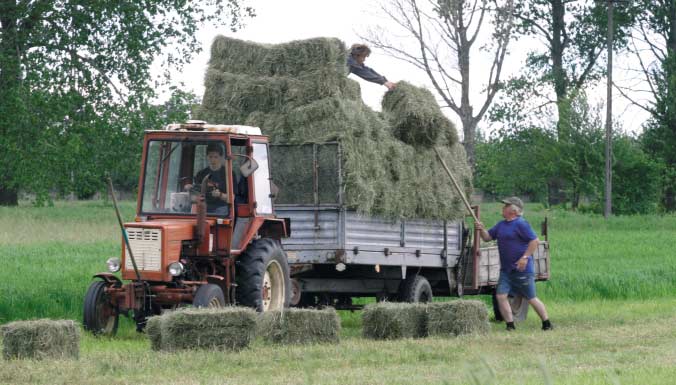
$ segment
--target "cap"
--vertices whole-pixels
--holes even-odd
[[[523,203],[521,199],[515,196],[511,197],[505,198],[501,200],[502,203],[510,205],[514,205],[518,207],[519,209],[523,210]]]

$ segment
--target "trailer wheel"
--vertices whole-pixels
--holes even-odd
[[[237,303],[255,308],[259,312],[271,310],[280,310],[289,306],[291,291],[291,287],[287,257],[277,241],[267,238],[263,238],[253,241],[239,258],[237,262],[237,275],[236,279],[237,285],[236,295]]]
[[[221,307],[225,306],[225,302],[223,290],[218,285],[212,284],[206,284],[199,287],[195,294],[193,301],[193,306],[201,308],[212,308]]]
[[[402,302],[421,303],[431,302],[433,298],[431,286],[427,279],[421,275],[416,275],[405,278],[407,279],[402,282],[402,287],[400,291],[400,299]]]
[[[512,310],[513,320],[519,322],[525,321],[527,317],[529,308],[529,302],[524,298],[519,296],[515,296],[509,295],[508,298],[509,303]],[[497,292],[493,291],[492,296],[492,302],[494,315],[496,322],[503,322],[504,319],[500,311],[498,302],[496,297],[496,293]]]
[[[109,296],[105,292],[105,288],[109,285],[103,281],[94,281],[89,287],[85,296],[83,316],[83,323],[84,329],[91,332],[95,335],[115,335],[118,327],[119,315],[117,308],[110,302]]]

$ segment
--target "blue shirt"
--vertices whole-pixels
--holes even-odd
[[[504,220],[499,222],[487,232],[493,239],[497,240],[500,257],[501,267],[501,271],[509,272],[517,270],[517,262],[524,254],[528,247],[529,242],[537,238],[530,225],[526,220],[519,216],[511,221]],[[528,262],[524,272],[532,273],[534,272],[532,256],[529,256]]]
[[[353,73],[358,76],[365,80],[382,85],[388,80],[384,77],[371,68],[364,65],[360,65],[352,56],[348,56],[347,63],[349,69],[349,73]]]

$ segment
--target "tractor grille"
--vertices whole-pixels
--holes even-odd
[[[126,228],[129,241],[138,269],[142,271],[161,271],[161,251],[162,233],[160,229]],[[125,261],[125,269],[129,270],[133,270],[133,265],[127,249]]]

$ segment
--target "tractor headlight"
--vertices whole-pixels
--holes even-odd
[[[169,274],[175,277],[183,274],[185,270],[184,265],[179,262],[172,262],[168,267]]]
[[[107,263],[108,269],[111,273],[114,273],[119,271],[121,267],[120,259],[118,258],[109,258],[106,263]]]

